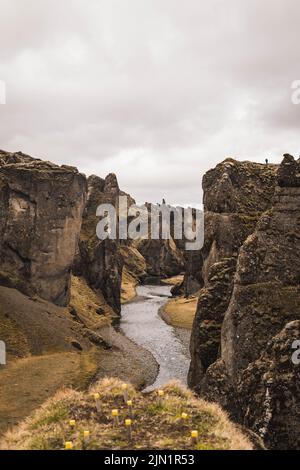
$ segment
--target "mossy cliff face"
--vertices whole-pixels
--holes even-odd
[[[70,299],[71,271],[84,278],[90,287],[103,296],[115,313],[120,314],[121,304],[122,268],[133,286],[148,276],[168,277],[183,270],[183,255],[172,240],[145,241],[145,245],[140,241],[107,239],[103,241],[97,238],[96,229],[99,220],[96,216],[97,207],[101,204],[110,203],[118,210],[119,196],[127,197],[128,206],[136,203],[129,195],[120,190],[116,176],[111,173],[104,179],[93,175],[87,179],[75,168],[64,165],[58,166],[52,163],[33,158],[22,153],[0,152],[0,285],[17,289],[28,295],[37,295],[46,300],[61,306],[67,306]]]
[[[296,320],[286,324],[279,332],[269,340],[258,359],[251,363],[240,375],[237,385],[237,394],[241,407],[241,420],[247,427],[251,428],[263,438],[268,448],[287,449],[299,449],[300,441],[299,435],[300,413],[300,366],[294,365],[291,360],[293,342],[300,339],[300,321]]]
[[[254,230],[261,213],[270,207],[276,184],[276,173],[277,167],[273,165],[265,165],[249,162],[238,162],[231,159],[227,159],[205,175],[203,180],[205,219],[205,236],[204,245],[198,257],[199,264],[191,266],[190,272],[198,273],[199,284],[203,286],[200,292],[197,310],[191,337],[191,365],[189,373],[189,384],[197,389],[207,368],[218,358],[221,344],[221,329],[225,313],[228,307],[233,287],[233,282],[239,250],[243,243]],[[258,187],[259,195],[254,191]]]
[[[58,166],[52,163],[36,159],[21,153],[11,153],[0,151],[0,285],[17,289],[27,295],[36,295],[60,306],[67,306],[70,300],[71,272],[73,268],[76,274],[82,275],[93,289],[101,294],[116,313],[120,313],[120,295],[123,261],[119,251],[119,242],[112,240],[99,241],[96,235],[96,228],[98,221],[96,217],[96,209],[100,203],[110,203],[117,205],[119,195],[126,194],[120,191],[115,175],[109,174],[105,180],[93,175],[87,180],[76,168],[65,166]],[[129,203],[135,202],[128,195]]]
[[[60,167],[51,163],[34,159],[21,153],[14,154],[0,151],[0,274],[1,284],[16,288],[28,294],[37,293],[41,298],[62,306],[67,305],[70,297],[70,272],[79,236],[86,194],[86,179],[75,168],[64,166]]]
[[[112,204],[118,212],[120,196],[127,198],[127,207],[135,205],[134,199],[128,194],[120,190],[116,175],[110,173],[105,179],[95,176],[88,177],[88,192],[87,201],[83,217],[82,231],[80,236],[79,249],[74,265],[74,271],[76,275],[84,277],[93,289],[102,293],[106,301],[118,315],[121,310],[121,297],[123,301],[130,300],[135,294],[135,286],[149,276],[153,277],[164,278],[180,273],[183,269],[183,250],[176,246],[173,240],[158,240],[144,239],[133,240],[107,239],[102,241],[97,238],[96,229],[99,219],[96,215],[97,207],[102,204]],[[128,225],[132,218],[126,214]],[[116,235],[118,236],[118,229]]]
[[[300,290],[299,286],[300,274],[300,198],[299,163],[287,154],[277,172],[276,185],[271,206],[261,215],[254,231],[244,242],[239,252],[229,305],[225,312],[222,324],[220,352],[214,363],[197,376],[193,371],[193,366],[199,359],[195,353],[200,346],[194,340],[200,337],[194,332],[192,347],[194,353],[190,377],[190,382],[202,396],[219,401],[231,414],[236,420],[249,427],[263,438],[267,447],[283,449],[300,448],[300,413],[299,366],[292,363],[293,345],[294,340],[299,339],[300,301]],[[194,330],[201,330],[201,296]],[[203,341],[209,343],[211,336],[209,331]],[[253,202],[258,198],[253,187]],[[262,185],[256,189],[262,195]]]
[[[265,165],[249,162],[239,162],[229,158],[207,172],[203,179],[205,222],[205,241],[203,249],[199,251],[187,253],[185,260],[185,275],[183,290],[186,294],[192,294],[196,292],[207,284],[210,266],[224,258],[232,257],[236,258],[239,248],[245,239],[253,230],[260,214],[270,207],[274,191],[276,165]]]
[[[101,204],[112,204],[117,210],[118,206],[118,199],[120,195],[126,195],[119,188],[116,176],[110,173],[105,179],[95,176],[88,177],[88,195],[87,202],[83,216],[83,222],[79,245],[79,251],[74,264],[74,271],[76,275],[83,276],[91,287],[95,290],[102,293],[109,306],[118,314],[120,314],[121,306],[120,295],[121,297],[121,288],[123,261],[120,250],[120,241],[110,239],[102,240],[98,239],[96,232],[97,223],[99,219],[96,216],[97,207]],[[133,200],[127,195],[129,203]]]

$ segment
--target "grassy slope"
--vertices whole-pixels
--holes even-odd
[[[83,335],[83,325],[74,321],[68,310],[54,305],[37,298],[33,299],[25,296],[16,290],[0,287],[0,336],[7,344],[7,365],[0,368],[0,434],[16,423],[23,419],[65,385],[80,388],[87,387],[95,375],[98,367],[101,350],[97,350]],[[83,350],[80,354],[70,343],[74,340],[81,344]],[[92,316],[90,308],[86,319],[99,318],[99,314]]]
[[[83,278],[72,276],[71,295],[70,307],[75,309],[79,319],[87,328],[96,329],[109,325],[112,318],[117,316],[116,315],[110,306],[106,302],[103,296],[100,292],[96,292],[91,289]]]
[[[176,286],[174,285],[182,283],[184,277],[181,273],[180,275],[175,276],[165,279],[162,280],[162,284],[170,285],[171,286]]]
[[[133,424],[132,441],[129,442],[123,420],[128,417],[128,409],[123,402],[122,382],[115,379],[104,379],[93,386],[88,393],[84,393],[72,390],[63,390],[47,402],[35,414],[13,430],[5,435],[0,444],[1,449],[63,449],[65,441],[72,441],[74,448],[79,450],[83,448],[83,430],[90,430],[90,438],[85,448],[92,449],[199,449],[215,450],[220,449],[252,449],[251,444],[236,426],[230,422],[225,414],[217,405],[208,403],[195,398],[193,394],[175,383],[170,384],[164,388],[165,394],[162,404],[158,404],[157,393],[142,394],[136,391],[133,387],[129,385],[129,395],[133,402]],[[101,399],[101,412],[97,412],[93,394],[99,391]],[[119,424],[114,425],[111,415],[111,409],[118,409],[120,417]],[[190,434],[191,430],[199,430],[199,439],[196,445],[191,443]],[[76,419],[76,427],[73,432],[68,424],[70,419]],[[182,411],[188,413],[189,417],[184,423],[181,418]]]
[[[96,362],[93,357],[92,352],[81,354],[69,352],[64,352],[40,356],[34,356],[18,360],[10,363],[1,371],[0,404],[0,433],[23,419],[31,413],[45,401],[48,397],[53,395],[57,390],[64,386],[73,386],[80,389],[86,387],[92,379],[95,374],[97,369]]]

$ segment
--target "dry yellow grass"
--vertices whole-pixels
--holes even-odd
[[[160,311],[161,317],[169,324],[173,326],[187,329],[191,329],[192,327],[196,311],[198,298],[197,296],[193,296],[187,299],[183,297],[178,297],[170,300],[164,305]]]
[[[137,249],[137,242],[132,242],[132,245],[121,245],[120,249],[120,253],[123,259],[124,263],[123,271],[122,276],[121,297],[121,301],[123,304],[128,302],[132,300],[136,297],[136,287],[139,283],[139,280],[146,276],[146,270],[147,268],[145,259]]]
[[[137,294],[136,289],[137,284],[138,286],[138,282],[136,278],[130,273],[126,267],[124,267],[123,270],[122,274],[121,295],[121,303],[124,304],[128,302],[129,302],[135,298]]]
[[[167,279],[163,279],[162,282],[163,284],[172,285],[172,286],[178,284],[182,283],[184,276],[185,275],[178,275]]]
[[[74,450],[89,449],[166,449],[187,450],[191,449],[202,450],[251,450],[252,446],[248,439],[228,418],[218,406],[198,399],[189,391],[175,382],[164,387],[164,396],[161,402],[158,401],[156,390],[146,395],[136,391],[132,386],[128,385],[128,395],[133,402],[132,440],[129,440],[123,421],[129,417],[128,407],[124,404],[122,382],[115,379],[104,379],[92,387],[88,394],[72,390],[62,390],[49,400],[30,418],[4,436],[0,444],[0,449],[33,450],[48,450],[63,449],[65,441],[72,441]],[[198,430],[199,439],[197,444],[192,444],[190,436],[191,430]],[[119,422],[115,423],[112,417],[112,409],[119,409]],[[100,396],[100,409],[97,410],[94,395],[97,391]],[[84,441],[82,433],[86,430],[90,431],[89,441]],[[183,412],[188,413],[188,419],[183,421],[181,417]],[[71,429],[69,421],[76,420],[75,428]]]
[[[97,329],[107,325],[110,323],[110,319],[116,316],[114,312],[106,302],[102,294],[94,292],[87,284],[83,278],[72,276],[71,293],[71,300],[70,305],[74,307],[79,318],[86,327],[93,329]]]

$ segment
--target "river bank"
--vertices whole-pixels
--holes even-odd
[[[169,300],[160,308],[159,313],[162,319],[168,324],[173,326],[173,327],[186,329],[191,331],[196,311],[198,299],[195,295],[188,298],[181,296]]]
[[[125,335],[136,343],[150,352],[159,365],[159,372],[154,383],[147,390],[159,387],[171,380],[176,379],[185,384],[189,365],[189,340],[190,332],[178,328],[174,328],[163,321],[159,314],[159,310],[166,302],[170,294],[170,286],[162,285],[146,285],[137,287],[137,297],[133,302],[123,305],[120,326]]]
[[[75,418],[82,429],[90,429],[92,434],[91,449],[105,448],[112,449],[152,448],[157,449],[191,449],[190,429],[197,429],[201,437],[196,449],[251,449],[251,444],[235,425],[229,422],[217,405],[195,399],[193,394],[180,386],[174,379],[185,384],[189,361],[189,330],[176,328],[166,324],[159,315],[159,310],[166,302],[170,293],[170,286],[138,286],[136,300],[123,306],[120,326],[104,325],[96,330],[102,344],[87,352],[59,353],[48,356],[36,356],[15,361],[2,371],[0,402],[2,409],[1,449],[64,449],[65,436],[69,433],[68,421]],[[129,443],[123,438],[124,432],[122,425],[118,430],[110,419],[111,408],[119,408],[123,418],[127,414],[123,399],[122,382],[134,384],[137,389],[150,392],[159,387],[165,390],[164,402],[158,408],[156,392],[141,394],[129,385],[128,390],[138,412],[136,419],[138,431],[133,433],[133,440]],[[93,394],[96,390],[101,395],[104,414],[99,418],[91,406]],[[81,440],[72,435],[72,445],[75,450],[82,448]],[[188,412],[189,420],[184,426],[180,417],[180,412]],[[4,432],[20,421],[24,421],[10,432]]]
[[[131,383],[140,390],[148,386],[154,382],[158,374],[159,366],[157,362],[150,351],[138,344],[130,338],[125,335],[120,331],[118,326],[115,327],[103,328],[100,335],[111,345],[111,349],[101,351],[100,362],[97,373],[97,379],[108,377],[114,377]]]

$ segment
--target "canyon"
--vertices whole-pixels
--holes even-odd
[[[204,245],[201,250],[186,252],[183,240],[142,240],[98,240],[96,233],[96,209],[101,203],[117,205],[119,196],[126,196],[129,205],[135,202],[131,196],[120,189],[116,175],[110,174],[103,178],[93,175],[87,178],[75,168],[33,158],[20,152],[14,153],[0,151],[0,337],[7,345],[8,366],[0,371],[7,384],[0,391],[0,431],[20,421],[58,389],[67,385],[83,389],[95,378],[111,376],[134,383],[139,388],[150,387],[158,376],[158,365],[153,355],[126,332],[119,331],[120,317],[135,300],[135,314],[144,307],[139,298],[144,294],[161,308],[164,303],[142,284],[169,282],[167,278],[174,278],[169,287],[160,287],[157,292],[171,292],[182,317],[186,316],[190,299],[194,299],[197,308],[191,331],[190,354],[191,360],[187,378],[189,387],[200,397],[210,402],[216,402],[263,447],[277,449],[295,449],[300,447],[300,410],[299,367],[292,362],[293,342],[300,339],[300,201],[300,162],[286,153],[280,165],[238,161],[228,158],[207,173],[203,179],[203,195],[205,224]],[[29,389],[32,382],[31,369],[45,380],[44,391]],[[20,391],[20,374],[24,374],[24,401],[17,406],[17,395]],[[172,313],[166,308],[160,317],[172,319]],[[55,380],[47,372],[52,367]],[[155,318],[158,334],[161,329]],[[190,307],[189,318],[194,316]],[[188,363],[187,357],[179,360]]]

